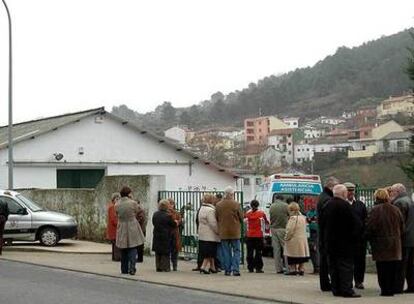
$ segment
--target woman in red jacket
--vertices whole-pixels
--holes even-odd
[[[107,222],[106,239],[110,241],[112,245],[112,261],[120,261],[120,252],[119,248],[117,248],[115,244],[116,240],[116,235],[118,219],[115,210],[115,204],[120,198],[120,193],[116,192],[118,193],[113,193],[111,198],[111,202],[108,203],[107,210]]]
[[[264,232],[269,229],[269,222],[265,214],[262,210],[258,210],[259,204],[258,200],[252,200],[250,204],[252,209],[245,213],[245,218],[247,233],[246,243],[247,247],[247,263],[248,269],[251,274],[255,269],[257,273],[263,273],[263,265],[262,254],[264,242]]]

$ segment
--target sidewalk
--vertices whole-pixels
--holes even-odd
[[[111,245],[104,243],[100,243],[84,241],[76,240],[63,240],[54,247],[47,247],[43,246],[38,242],[26,242],[14,241],[12,245],[3,247],[3,251],[32,252],[48,252],[63,253],[86,254],[111,254]]]
[[[90,254],[68,253],[64,254],[55,252],[22,252],[6,250],[0,258],[10,260],[70,270],[122,278],[179,287],[253,298],[274,301],[282,303],[307,303],[311,304],[334,303],[346,303],[350,302],[357,303],[376,304],[389,303],[398,304],[414,302],[414,295],[398,295],[391,299],[378,296],[379,292],[375,274],[366,274],[366,289],[360,292],[364,297],[357,299],[349,299],[334,297],[329,293],[320,292],[318,286],[318,277],[310,274],[300,277],[289,277],[272,273],[272,259],[265,259],[265,274],[247,273],[246,269],[242,267],[242,277],[226,277],[222,274],[201,275],[190,270],[196,266],[194,262],[179,261],[179,272],[159,273],[155,272],[154,257],[145,257],[145,264],[138,264],[138,271],[136,276],[120,275],[120,263],[112,262],[110,254]]]

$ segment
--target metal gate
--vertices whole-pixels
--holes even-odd
[[[368,210],[371,210],[374,206],[375,200],[374,193],[376,189],[374,188],[363,188],[357,187],[356,190],[356,198],[364,202]]]
[[[184,259],[196,259],[198,254],[198,236],[196,224],[196,219],[197,213],[201,205],[201,201],[204,195],[209,193],[214,195],[219,194],[224,195],[224,191],[159,191],[158,196],[158,200],[172,198],[175,202],[176,206],[176,210],[180,212],[183,220],[183,224],[180,228],[182,247],[180,256],[184,257]],[[243,192],[239,191],[235,191],[235,200],[240,203],[242,209],[243,207]],[[244,247],[242,244],[241,249],[242,257],[241,261],[244,261]],[[241,238],[243,238],[244,233],[242,228],[242,234]]]

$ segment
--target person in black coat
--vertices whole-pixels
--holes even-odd
[[[6,201],[3,201],[0,197],[0,255],[2,254],[3,240],[3,236],[5,224],[8,218],[9,214],[9,209]]]
[[[152,221],[154,227],[153,234],[153,240],[152,249],[155,253],[156,257],[156,272],[170,272],[170,244],[173,230],[177,225],[168,212],[169,204],[169,200],[161,200],[158,205],[159,210],[155,212],[153,216]]]
[[[366,264],[366,260],[367,242],[364,236],[365,235],[366,225],[368,214],[365,204],[361,201],[355,198],[355,185],[348,182],[344,184],[348,191],[348,201],[350,202],[356,218],[359,230],[357,232],[355,252],[354,259],[354,276],[355,288],[360,289],[364,289],[364,284],[363,286]]]
[[[359,227],[351,205],[347,200],[347,190],[344,185],[338,184],[333,189],[333,193],[334,197],[327,204],[324,213],[323,225],[325,230],[324,235],[324,243],[325,249],[328,255],[328,264],[331,281],[331,288],[334,296],[351,297],[361,297],[354,292],[352,284],[353,278],[353,272],[355,245],[355,241]]]
[[[320,195],[317,204],[317,214],[319,229],[319,234],[316,238],[318,239],[319,255],[319,267],[320,289],[323,291],[331,291],[331,284],[329,276],[327,255],[325,246],[324,245],[324,237],[325,227],[323,226],[324,220],[324,211],[326,207],[328,202],[333,196],[332,188],[340,182],[334,177],[329,177],[326,181],[323,191]]]

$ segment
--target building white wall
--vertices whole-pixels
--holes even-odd
[[[230,174],[219,171],[215,168],[194,159],[189,155],[155,139],[146,134],[141,134],[130,127],[107,117],[100,123],[95,123],[94,117],[90,117],[27,141],[16,144],[14,148],[14,159],[16,163],[14,188],[56,188],[56,167],[76,169],[83,168],[105,168],[108,175],[138,174],[159,175],[166,175],[166,190],[188,190],[188,187],[203,187],[207,190],[222,189],[228,185],[235,185],[235,180]],[[7,150],[0,150],[0,188],[6,188],[8,183],[7,172]],[[61,161],[55,161],[53,153],[63,153],[64,157]],[[191,177],[190,175],[189,161],[193,161]],[[84,155],[79,154],[79,147],[83,147]],[[134,164],[130,162],[148,162],[145,164]],[[158,160],[162,164],[157,164]]]
[[[294,160],[294,148],[293,137],[290,133],[290,135],[272,135],[268,137],[268,146],[272,146],[276,149],[280,150],[282,153],[282,159],[287,162],[287,163],[292,164]]]
[[[289,126],[289,128],[298,128],[299,126],[299,118],[284,118],[283,121],[285,124]]]

